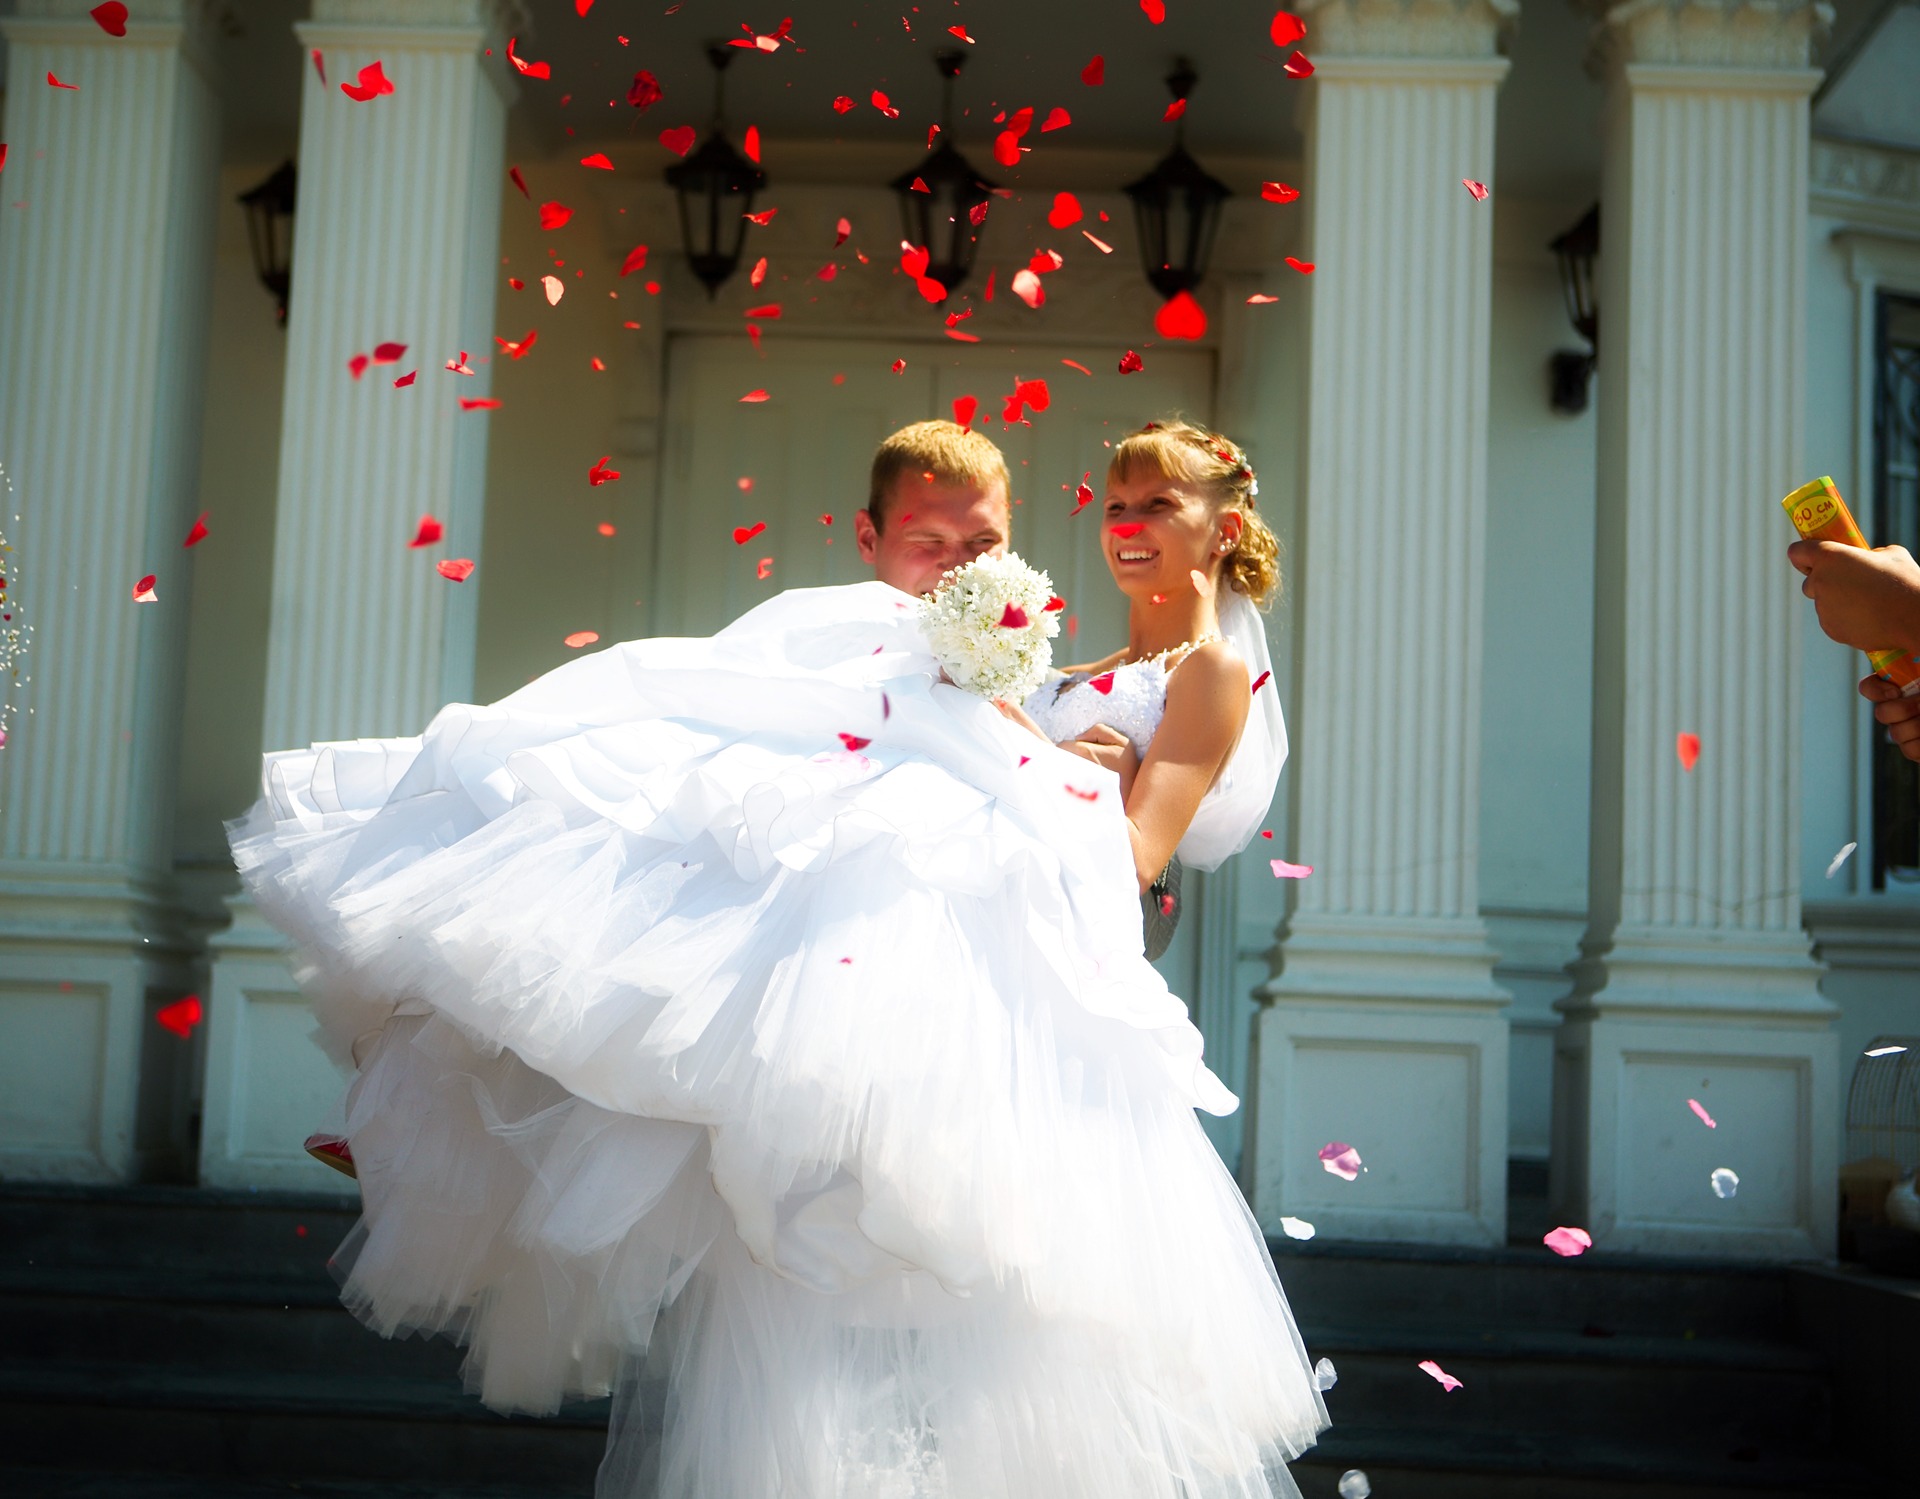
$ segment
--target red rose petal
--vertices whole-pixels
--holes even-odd
[[[539,212],[540,227],[544,230],[550,231],[563,227],[571,218],[574,210],[558,202],[547,202],[540,205]]]
[[[1063,358],[1060,363],[1090,377],[1093,372],[1087,367],[1074,359]]]
[[[414,539],[408,543],[409,548],[422,548],[436,543],[442,539],[444,532],[443,524],[430,514],[423,514],[420,518]]]
[[[383,342],[375,346],[371,358],[371,363],[375,365],[387,364],[398,362],[406,353],[408,344],[393,342]]]
[[[1275,859],[1269,861],[1273,875],[1277,878],[1288,878],[1299,879],[1309,877],[1313,871],[1313,866],[1294,864],[1284,860]]]
[[[849,96],[841,95],[835,97],[832,102],[832,106],[837,113],[844,114],[850,112],[857,107],[855,101]]]
[[[748,318],[752,318],[768,320],[779,320],[782,316],[782,309],[781,304],[775,303],[755,307],[746,310],[743,315]]]
[[[857,752],[866,748],[872,742],[869,737],[856,736],[845,732],[840,732],[837,736],[848,751]]]
[[[545,62],[528,62],[517,56],[516,49],[517,38],[510,37],[506,47],[506,54],[509,62],[521,75],[537,79],[549,79],[551,75],[550,65]]]
[[[1043,612],[1057,612],[1065,608],[1065,600],[1057,596],[1051,596],[1048,602],[1043,608]]]
[[[143,603],[157,601],[156,584],[158,575],[148,574],[138,580],[132,591],[133,601]]]
[[[1081,71],[1080,77],[1083,83],[1090,86],[1098,86],[1104,82],[1104,57],[1096,54]]]
[[[382,61],[376,60],[360,70],[354,83],[344,82],[340,85],[342,92],[357,102],[366,102],[379,95],[389,95],[395,91],[393,83],[385,77]]]
[[[500,345],[502,353],[512,360],[517,361],[525,356],[532,348],[538,339],[538,330],[533,329],[519,341],[506,340],[495,334],[495,342]]]
[[[650,71],[642,69],[635,74],[626,95],[626,99],[630,106],[644,111],[662,98],[664,91],[657,79]]]
[[[1285,10],[1280,10],[1274,16],[1270,24],[1270,38],[1274,46],[1283,48],[1290,47],[1305,38],[1307,28],[1304,21],[1297,15]]]
[[[474,571],[475,565],[473,559],[460,558],[442,560],[436,563],[436,570],[442,577],[454,582],[463,582],[469,578]]]
[[[770,576],[773,568],[774,558],[766,557],[759,560],[756,567],[756,579],[765,580]]]
[[[744,218],[755,225],[763,227],[769,224],[779,211],[776,207],[757,212],[743,214]]]
[[[1188,103],[1184,97],[1172,101],[1167,105],[1163,115],[1163,122],[1172,122],[1183,118]]]
[[[324,88],[327,82],[322,51],[318,48],[313,48],[310,54],[311,60],[318,76],[320,84]]]
[[[77,91],[78,85],[64,82],[58,79],[55,73],[49,69],[46,75],[46,82],[50,87],[58,89]]]
[[[460,409],[464,411],[498,409],[504,403],[498,398],[484,397],[486,398],[460,398],[459,403]]]
[[[1139,0],[1141,10],[1152,24],[1158,25],[1164,21],[1166,12],[1164,0]]]
[[[1312,274],[1315,268],[1314,263],[1300,260],[1292,256],[1284,257],[1286,264],[1301,274]]]
[[[1208,324],[1205,311],[1188,291],[1181,290],[1165,303],[1155,318],[1155,328],[1161,337],[1171,340],[1197,340],[1205,335]]]
[[[1680,732],[1676,738],[1676,752],[1683,770],[1690,772],[1696,767],[1700,754],[1701,744],[1698,734],[1689,732]]]
[[[1076,515],[1094,502],[1095,495],[1087,479],[1090,479],[1090,470],[1086,478],[1077,485],[1074,492],[1076,502],[1075,509],[1071,514]]]
[[[1284,65],[1284,71],[1290,76],[1298,79],[1310,76],[1314,71],[1314,66],[1304,54],[1296,51],[1289,57]]]
[[[348,367],[351,378],[357,381],[361,378],[371,361],[369,356],[363,353],[357,353],[348,361]]]
[[[182,543],[182,548],[190,548],[196,545],[209,534],[208,529],[205,525],[206,513],[202,512],[196,520]]]
[[[1485,184],[1475,180],[1462,178],[1462,184],[1476,201],[1483,201],[1489,196],[1489,190]]]
[[[660,132],[659,140],[664,147],[677,156],[685,157],[691,149],[697,137],[697,133],[693,127],[685,125],[668,128]]]
[[[1041,134],[1069,126],[1071,122],[1070,114],[1065,108],[1055,107],[1049,113],[1040,128]]]
[[[756,163],[761,162],[761,146],[760,133],[757,126],[751,125],[746,128],[743,140],[743,152],[751,160]]]
[[[749,527],[734,527],[732,534],[734,542],[738,545],[743,545],[748,541],[766,530],[766,522],[757,522]]]
[[[1044,288],[1038,275],[1028,268],[1022,268],[1014,273],[1010,285],[1014,294],[1031,308],[1038,309],[1045,301]]]
[[[1121,357],[1118,364],[1118,371],[1122,374],[1128,374],[1138,372],[1143,369],[1143,362],[1141,357],[1136,351],[1129,349]]]
[[[1083,791],[1069,784],[1063,788],[1077,798],[1089,802],[1097,801],[1099,794],[1098,790],[1088,791]],[[1026,757],[1022,757],[1022,764],[1026,763]]]
[[[202,1003],[197,995],[189,994],[183,998],[161,1008],[155,1012],[155,1020],[164,1029],[182,1038],[189,1037],[195,1025],[199,1024],[203,1018]],[[120,7],[123,15],[125,7]]]
[[[1272,678],[1272,672],[1269,670],[1262,672],[1260,676],[1251,684],[1251,692],[1255,693]]]
[[[978,410],[978,399],[971,395],[955,398],[952,407],[954,424],[969,428]]]
[[[583,630],[571,633],[563,638],[563,643],[570,648],[578,649],[598,641],[600,637],[597,631]]]
[[[1060,192],[1055,195],[1052,207],[1047,216],[1048,225],[1056,229],[1064,229],[1081,220],[1084,215],[1080,202],[1075,195],[1069,192]]]
[[[604,153],[596,152],[580,159],[580,165],[589,168],[610,171],[614,171],[614,165]]]
[[[891,104],[888,95],[881,91],[875,89],[870,96],[870,104],[890,119],[897,119],[900,115],[900,110]]]
[[[1280,298],[1267,294],[1257,293],[1249,296],[1246,300],[1246,305],[1265,305],[1277,303]]]
[[[1025,610],[1010,602],[1005,605],[1002,617],[998,622],[1001,627],[1017,629],[1028,627],[1030,620]]]
[[[1087,685],[1103,695],[1111,694],[1116,676],[1112,670],[1090,678]]]
[[[1276,181],[1265,181],[1262,185],[1261,195],[1265,200],[1282,204],[1297,200],[1300,196],[1299,190],[1285,183]]]
[[[109,0],[90,9],[89,14],[106,33],[115,37],[125,37],[128,14],[127,6],[118,0]]]
[[[764,389],[754,389],[739,398],[740,403],[763,403],[770,399],[769,393]]]
[[[611,455],[604,455],[589,470],[589,483],[593,488],[619,479],[621,475],[619,471],[612,470],[607,466]]]
[[[647,259],[648,247],[641,243],[628,252],[620,268],[618,275],[623,278],[637,270],[644,268]]]

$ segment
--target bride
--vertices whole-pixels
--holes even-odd
[[[1260,1230],[1193,1114],[1238,1106],[1201,1059],[1201,1037],[1143,954],[1138,894],[1173,858],[1210,868],[1247,844],[1269,804],[1286,744],[1255,604],[1276,584],[1274,541],[1254,511],[1252,469],[1225,438],[1177,422],[1131,435],[1113,454],[1101,543],[1131,610],[1128,649],[998,709],[942,681],[908,595],[879,582],[782,594],[713,638],[634,641],[565,665],[492,706],[450,705],[418,739],[345,742],[267,756],[265,798],[232,827],[236,862],[260,909],[295,940],[325,1045],[358,1068],[346,1116],[365,1212],[334,1260],[348,1306],[378,1333],[447,1332],[467,1346],[466,1383],[493,1409],[548,1414],[573,1395],[614,1396],[600,1499],[1241,1499],[1297,1492],[1283,1465],[1311,1444],[1327,1418]]]

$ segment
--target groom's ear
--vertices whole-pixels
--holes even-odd
[[[870,513],[865,507],[856,511],[854,518],[854,529],[857,548],[862,561],[871,565],[877,561],[878,532]]]

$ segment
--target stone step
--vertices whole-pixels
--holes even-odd
[[[72,1361],[127,1365],[156,1362],[203,1371],[306,1368],[381,1376],[435,1378],[457,1385],[463,1350],[444,1337],[383,1338],[361,1325],[340,1303],[337,1285],[325,1275],[236,1276],[155,1268],[130,1271],[86,1266],[44,1270],[37,1266],[23,1270],[0,1268],[0,1349],[12,1361]]]
[[[499,1416],[445,1382],[290,1370],[211,1371],[78,1363],[29,1364],[0,1363],[0,1450],[9,1462],[28,1468],[94,1467],[103,1452],[127,1470],[229,1479],[456,1481],[478,1475],[495,1484],[548,1485],[550,1492],[589,1492],[606,1440],[608,1402],[585,1402],[541,1418]]]
[[[1305,1499],[1336,1499],[1338,1478],[1352,1468],[1366,1472],[1375,1499],[1891,1499],[1887,1481],[1831,1456],[1778,1441],[1739,1448],[1644,1443],[1627,1430],[1610,1437],[1523,1435],[1465,1426],[1450,1430],[1342,1425],[1329,1430],[1291,1469]]]
[[[1823,1445],[1831,1436],[1827,1372],[1819,1357],[1788,1343],[1641,1337],[1599,1339],[1543,1332],[1461,1333],[1411,1337],[1397,1330],[1310,1330],[1304,1335],[1312,1357],[1332,1360],[1339,1382],[1326,1397],[1330,1413],[1339,1424],[1455,1429],[1463,1425],[1509,1433],[1603,1438],[1627,1431],[1652,1442],[1704,1441],[1731,1451],[1789,1429],[1803,1445]],[[1463,1383],[1450,1392],[1418,1366],[1429,1359]]]
[[[1793,1325],[1785,1265],[1734,1266],[1691,1260],[1592,1252],[1566,1260],[1540,1246],[1473,1249],[1329,1241],[1270,1240],[1279,1275],[1297,1320],[1341,1327],[1393,1327],[1412,1331],[1470,1327],[1481,1330],[1540,1329],[1579,1333],[1588,1327],[1615,1334],[1724,1336],[1790,1339]]]

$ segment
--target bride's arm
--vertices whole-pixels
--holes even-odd
[[[1235,747],[1251,710],[1247,667],[1232,647],[1219,643],[1194,650],[1169,677],[1164,715],[1125,800],[1139,888],[1145,891],[1175,853],[1207,791]]]

